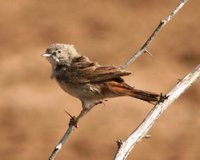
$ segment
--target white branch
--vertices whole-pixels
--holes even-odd
[[[186,89],[190,87],[192,83],[196,81],[200,76],[200,63],[196,68],[181,80],[167,95],[168,99],[167,97],[163,102],[159,102],[150,112],[147,116],[139,126],[139,127],[135,129],[125,142],[121,143],[120,147],[115,156],[114,160],[125,160],[130,152],[136,144],[138,142],[143,138],[144,138],[147,133],[151,127],[152,127],[155,122],[168,107],[173,102],[182,94],[183,94]]]
[[[119,68],[123,69],[126,68],[130,63],[135,61],[139,56],[146,52],[149,53],[147,50],[148,45],[150,44],[160,30],[172,19],[175,15],[184,5],[188,0],[181,0],[180,4],[164,19],[160,21],[159,25],[157,27],[150,36],[140,49],[126,62]]]
[[[68,128],[59,142],[55,147],[51,154],[49,158],[49,160],[54,160],[59,151],[63,148],[62,147],[69,136],[75,127],[76,126],[72,123],[69,123],[69,124]],[[72,122],[73,118],[72,116],[70,122]]]

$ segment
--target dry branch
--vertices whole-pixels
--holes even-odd
[[[134,61],[141,55],[146,52],[147,53],[149,53],[147,49],[148,46],[152,41],[161,29],[173,18],[176,14],[184,5],[188,0],[181,0],[180,4],[168,15],[165,19],[161,20],[159,24],[147,40],[139,50],[126,62],[119,68],[123,69],[126,68],[130,63]]]
[[[57,145],[56,145],[49,158],[49,160],[54,160],[57,154],[62,148],[62,147],[69,136],[73,130],[75,126],[73,125],[75,124],[69,124],[69,126],[65,133]]]
[[[137,142],[138,142],[144,137],[155,122],[168,107],[173,102],[182,94],[183,94],[185,90],[191,86],[193,82],[195,82],[200,76],[200,63],[196,68],[181,80],[178,83],[167,95],[167,97],[163,102],[159,102],[150,112],[140,125],[136,129],[136,130],[132,132],[132,133],[125,142],[121,143],[121,145],[115,156],[114,160],[125,160],[132,149],[133,149]]]

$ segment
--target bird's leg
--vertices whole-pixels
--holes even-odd
[[[87,103],[82,102],[83,108],[77,117],[73,116],[73,118],[71,115],[71,119],[69,125],[71,124],[72,125],[76,127],[77,129],[78,125],[77,127],[78,122],[80,119],[81,118],[85,115],[95,106],[104,102],[101,100],[97,100],[99,101],[94,101],[96,102],[85,104]]]
[[[85,115],[91,110],[89,109],[83,108],[78,116],[76,117],[77,121],[78,122],[80,118],[81,118]]]

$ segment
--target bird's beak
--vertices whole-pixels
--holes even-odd
[[[40,56],[45,57],[47,57],[45,58],[51,57],[57,61],[55,62],[58,62],[59,64],[60,61],[56,56],[45,52],[46,53],[44,53]]]
[[[40,56],[45,57],[50,57],[51,55],[51,54],[44,52],[46,53],[44,53]]]

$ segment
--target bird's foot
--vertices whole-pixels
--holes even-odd
[[[65,111],[70,118],[69,125],[70,127],[72,125],[73,126],[77,128],[78,128],[78,124],[77,126],[78,120],[76,116],[72,116],[69,112],[65,110]]]
[[[169,96],[165,95],[167,94],[163,95],[164,94],[160,93],[160,97],[159,98],[158,103],[163,103],[165,99],[166,100]]]
[[[69,126],[75,126],[73,127],[78,128],[78,121],[77,117],[73,116],[74,117],[71,117],[69,124]]]

